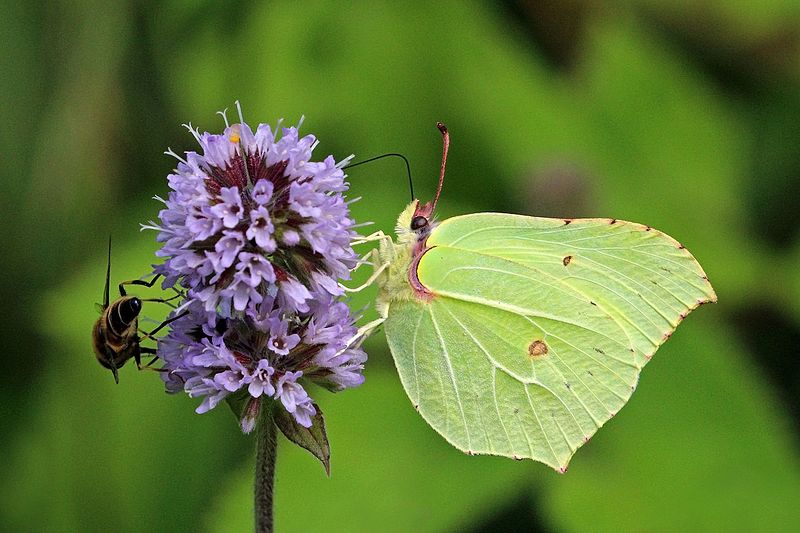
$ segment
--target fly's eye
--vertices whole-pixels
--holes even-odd
[[[132,322],[138,315],[141,310],[142,304],[140,298],[134,297],[122,303],[120,309],[120,315],[122,319],[126,324]]]
[[[428,219],[422,216],[417,216],[412,219],[410,227],[413,231],[417,231],[424,228],[428,225]]]

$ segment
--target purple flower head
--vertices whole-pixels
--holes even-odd
[[[287,283],[265,280],[276,287],[279,301],[291,304],[298,312],[305,312],[308,296],[304,290],[324,282],[329,289],[336,286],[338,279],[346,279],[358,261],[350,243],[356,235],[343,194],[347,187],[341,166],[330,155],[322,162],[310,161],[317,140],[311,135],[301,137],[296,128],[273,129],[262,123],[254,131],[242,121],[226,128],[223,134],[200,133],[189,127],[201,146],[202,153],[188,152],[168,179],[171,191],[159,216],[158,239],[164,245],[158,253],[166,262],[156,270],[164,275],[167,286],[179,283],[188,290],[188,297],[202,300],[209,311],[221,307],[242,310],[252,301],[260,301],[254,292],[242,286],[234,274],[253,254],[263,257],[272,269],[285,271]],[[257,292],[266,293],[270,287],[261,287]]]
[[[186,221],[187,230],[196,235],[197,240],[204,240],[214,235],[220,231],[222,227],[222,222],[212,211],[211,207],[204,206],[195,209],[194,211],[187,214]]]
[[[262,298],[261,294],[251,285],[244,279],[240,276],[238,272],[235,281],[222,291],[221,295],[232,300],[235,311],[244,311],[247,307],[248,303],[259,303]]]
[[[300,234],[295,230],[291,229],[287,229],[283,231],[282,238],[283,243],[289,246],[297,246],[300,242]]]
[[[239,373],[231,370],[228,370],[218,373],[214,377],[214,381],[217,386],[230,392],[235,392],[241,387],[244,377]]]
[[[202,148],[199,152],[187,152],[167,180],[171,190],[153,228],[157,230],[164,263],[155,267],[155,272],[164,276],[164,287],[179,285],[185,292],[186,298],[175,313],[170,332],[159,340],[158,357],[164,362],[162,376],[168,392],[183,392],[202,399],[198,412],[211,410],[223,399],[245,398],[239,420],[244,433],[252,431],[264,402],[278,402],[303,427],[310,427],[318,411],[302,384],[312,380],[333,391],[360,385],[366,354],[352,342],[356,335],[355,319],[341,299],[343,292],[338,281],[348,279],[359,260],[350,243],[357,237],[344,195],[347,185],[342,167],[331,155],[320,162],[311,161],[317,142],[313,135],[301,136],[297,128],[273,128],[263,123],[253,130],[240,118],[239,123],[227,126],[222,134],[202,133],[188,126]]]

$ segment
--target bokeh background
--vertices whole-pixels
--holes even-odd
[[[445,121],[454,139],[439,216],[492,210],[549,216],[603,216],[649,223],[682,241],[701,262],[718,292],[720,303],[694,312],[648,366],[630,403],[578,453],[563,476],[538,463],[462,455],[429,429],[404,396],[381,332],[370,340],[366,385],[341,395],[313,390],[326,415],[333,454],[330,480],[313,456],[280,441],[276,513],[282,531],[563,531],[790,530],[800,523],[800,77],[800,2],[787,0],[745,3],[720,0],[341,2],[146,1],[4,2],[0,19],[0,164],[3,224],[1,293],[3,366],[0,376],[0,530],[21,531],[245,531],[251,528],[253,439],[242,435],[225,405],[204,416],[194,414],[195,400],[165,394],[157,375],[125,367],[118,387],[91,355],[90,330],[102,292],[107,236],[113,234],[113,280],[144,276],[154,259],[154,233],[139,233],[138,224],[156,216],[174,161],[161,152],[196,149],[192,136],[179,125],[190,121],[204,130],[221,131],[220,111],[240,99],[249,123],[306,120],[303,128],[321,139],[316,155],[367,157],[396,150],[411,159],[418,197],[434,193],[442,144],[434,122]],[[409,195],[403,163],[389,159],[351,170],[354,216],[388,232]],[[353,300],[355,308],[369,305],[374,289]],[[159,321],[164,311],[151,305],[144,314]]]

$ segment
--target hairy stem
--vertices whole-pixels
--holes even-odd
[[[271,406],[264,401],[261,406],[261,414],[257,429],[257,437],[256,444],[257,448],[255,482],[255,530],[259,533],[272,533],[274,528],[273,517],[273,500],[275,469],[277,449],[277,427],[273,419]]]

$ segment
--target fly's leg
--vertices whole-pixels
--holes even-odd
[[[119,284],[119,291],[121,296],[127,296],[124,285],[137,285],[151,288],[162,275],[163,274],[158,273],[149,281],[140,280],[140,279],[124,281]],[[185,296],[184,292],[174,287],[170,287],[176,294],[170,298],[164,299],[155,298],[151,299],[143,299],[143,301],[149,301],[167,304],[174,308],[175,306],[168,303],[179,297]]]
[[[150,288],[154,285],[157,280],[161,277],[161,274],[158,274],[149,281],[140,280],[140,279],[124,281],[119,284],[119,292],[121,296],[127,296],[124,286],[127,285],[137,285],[144,286]]]
[[[145,339],[156,340],[153,335],[169,324],[189,314],[189,311],[185,311],[177,315],[167,319],[160,323],[156,328],[149,332],[144,332],[141,337],[141,339]]]
[[[189,310],[165,320],[150,332],[141,332],[140,340],[149,339],[154,341],[158,340],[153,336],[163,328],[173,322],[189,314]],[[155,359],[149,363],[143,368],[141,364],[141,353],[156,355],[157,359],[157,351],[152,348],[140,347],[139,352],[134,355],[137,366],[140,370],[150,367],[153,363]]]
[[[169,372],[169,369],[151,367],[159,358],[157,354],[157,350],[152,348],[140,347],[140,353],[135,357],[137,365],[138,370],[147,370],[159,372]],[[141,354],[153,355],[153,359],[144,366],[141,365]]]
[[[160,298],[156,298],[140,299],[143,301],[161,303],[165,304],[174,309],[178,307],[171,302],[177,298],[184,296],[184,294],[176,289],[177,294],[169,298],[165,299]]]

